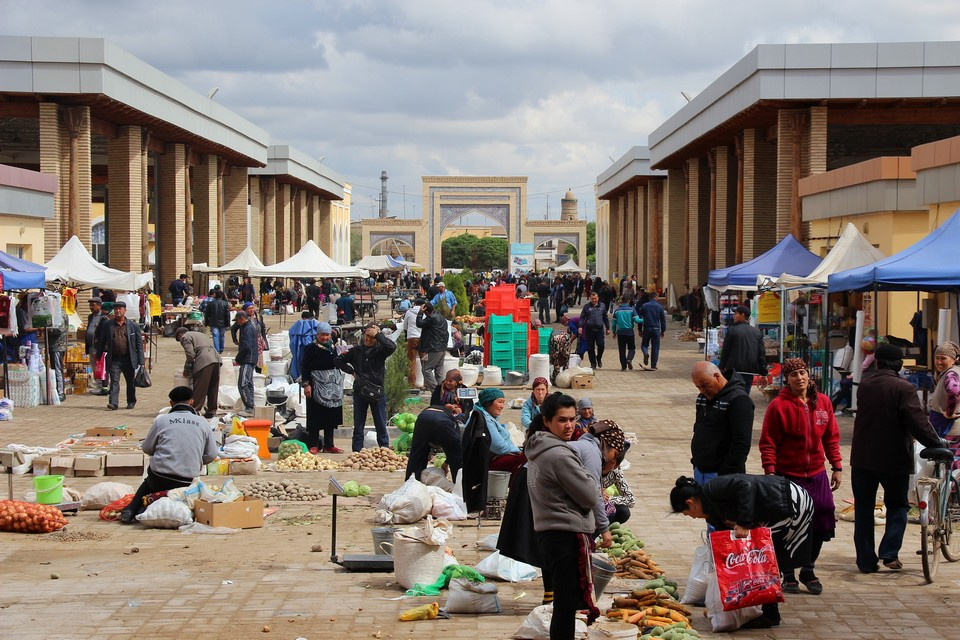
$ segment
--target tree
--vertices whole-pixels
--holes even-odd
[[[387,360],[385,373],[384,390],[386,401],[387,414],[391,415],[403,411],[405,401],[408,395],[409,387],[409,370],[410,364],[406,352],[406,337],[402,336],[398,341],[396,350]]]
[[[360,231],[351,230],[350,235],[350,260],[351,264],[354,264],[362,258],[362,235]]]
[[[469,301],[464,283],[464,279],[463,274],[456,274],[448,273],[443,276],[443,281],[446,285],[447,290],[454,294],[456,301],[456,308],[460,315],[466,314],[469,309]],[[447,315],[448,318],[452,319],[448,313]]]
[[[571,260],[577,263],[578,256],[578,252],[576,246],[572,245],[573,244],[568,244],[565,249],[564,253],[571,256]]]
[[[595,264],[596,244],[596,222],[588,222],[586,226],[586,262],[589,263]],[[580,266],[586,267],[588,265],[584,264]]]
[[[494,269],[506,269],[508,266],[508,244],[506,239],[500,238],[487,237],[479,239],[472,256],[467,266],[476,271],[490,271]]]
[[[444,268],[463,268],[468,266],[468,262],[477,244],[481,240],[477,237],[470,234],[461,234],[445,239],[441,246],[441,263]]]

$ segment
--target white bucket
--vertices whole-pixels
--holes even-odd
[[[267,376],[286,376],[287,361],[283,360],[273,360],[265,362],[266,372]]]
[[[506,498],[511,475],[509,472],[495,471],[488,471],[487,496],[488,500],[497,499],[497,500]]]
[[[588,636],[589,640],[637,640],[639,631],[639,626],[622,622],[605,621],[597,623],[588,629]]]
[[[253,381],[254,389],[263,389],[266,385],[266,376],[258,373],[254,373],[252,377],[253,377]]]
[[[174,387],[183,386],[192,387],[192,378],[183,375],[178,373],[174,373],[174,379],[173,383]]]
[[[569,368],[574,368],[579,366],[581,362],[581,357],[574,353],[569,355],[567,366]]]
[[[483,369],[484,378],[483,376],[483,386],[496,386],[502,384],[502,376],[500,367],[492,366],[488,366]]]
[[[528,365],[529,377],[531,381],[539,377],[547,378],[549,388],[550,370],[549,358],[548,354],[534,354],[529,357]]]
[[[270,359],[275,360],[280,360],[283,356],[283,351],[282,347],[271,347],[268,352]]]
[[[463,384],[468,387],[475,385],[479,376],[479,368],[474,365],[465,364],[460,367],[460,371],[463,378]]]
[[[443,379],[448,371],[453,369],[457,369],[459,365],[459,358],[449,355],[444,356],[444,360],[441,372],[441,379]]]

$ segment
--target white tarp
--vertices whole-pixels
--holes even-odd
[[[350,278],[369,277],[368,271],[338,264],[326,255],[313,240],[308,240],[298,253],[283,261],[273,265],[249,269],[249,275],[253,277],[310,278],[333,277]]]
[[[389,256],[383,255],[377,256],[367,256],[362,258],[355,266],[355,268],[378,272],[383,271],[399,271],[405,268],[403,264]]]
[[[797,276],[786,273],[781,274],[779,278],[761,275],[757,275],[757,285],[765,288],[776,287],[790,288],[809,287],[827,288],[828,275],[874,263],[887,257],[863,236],[852,223],[848,223],[837,242],[818,267],[805,277]]]
[[[46,282],[58,281],[73,286],[86,286],[125,291],[136,291],[141,288],[150,286],[153,280],[153,272],[138,273],[125,272],[110,268],[96,261],[77,237],[73,236],[46,265]]]
[[[566,273],[566,272],[575,273],[585,273],[587,270],[580,267],[575,260],[571,259],[562,265],[554,269],[555,272]]]
[[[264,265],[248,245],[237,257],[220,267],[211,267],[204,264],[193,266],[193,271],[205,273],[246,273],[253,269],[259,269],[264,267]]]

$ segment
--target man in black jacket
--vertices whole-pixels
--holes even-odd
[[[378,325],[371,323],[364,328],[363,340],[361,344],[352,348],[336,359],[336,366],[354,376],[353,395],[354,428],[352,440],[352,451],[357,452],[363,449],[364,429],[368,407],[371,411],[376,429],[378,445],[382,447],[390,446],[386,425],[386,411],[384,389],[385,365],[387,358],[396,350],[396,344],[382,333]]]
[[[446,464],[451,473],[451,479],[455,483],[463,461],[459,423],[448,408],[434,405],[423,410],[417,418],[406,468],[405,477],[409,478],[413,474],[418,481],[428,462],[430,452],[433,446],[439,446],[446,455]]]
[[[537,283],[536,292],[538,296],[539,312],[539,319],[544,326],[551,324],[550,318],[551,296],[551,288],[548,280],[544,278]]]
[[[763,375],[767,374],[765,351],[762,335],[759,330],[749,324],[750,309],[743,304],[735,308],[733,318],[734,322],[728,329],[721,348],[719,368],[728,377],[739,376],[743,381],[748,395],[753,384],[754,374]]]
[[[204,311],[204,316],[205,324],[210,327],[212,339],[217,352],[222,354],[224,347],[224,336],[226,328],[230,325],[230,314],[229,305],[222,290],[214,289],[214,299],[208,302]]]
[[[882,343],[875,351],[876,370],[865,375],[857,390],[858,409],[854,425],[850,462],[852,469],[851,479],[855,508],[854,540],[857,566],[862,573],[877,573],[880,559],[888,569],[897,570],[903,567],[898,556],[907,524],[909,475],[914,472],[913,439],[928,447],[944,446],[922,408],[914,386],[899,376],[903,355],[899,347]],[[874,532],[874,511],[878,486],[884,488],[884,504],[887,510],[884,532],[877,554]]]
[[[424,390],[432,393],[440,381],[449,335],[447,320],[440,314],[435,312],[434,307],[429,301],[421,306],[416,321],[416,326],[421,329],[420,339],[418,349],[421,360],[424,384]]]
[[[95,371],[97,363],[100,357],[100,353],[97,348],[97,333],[100,323],[107,320],[107,315],[102,312],[102,299],[98,297],[92,297],[89,301],[90,314],[88,315],[85,333],[85,353],[88,355],[91,372]],[[101,395],[102,381],[91,376],[89,383],[89,393],[96,395]]]
[[[701,361],[694,364],[691,375],[692,382],[700,392],[696,400],[696,416],[691,443],[692,462],[695,480],[701,485],[718,476],[745,472],[745,463],[750,450],[755,406],[745,391],[739,378],[726,379],[717,366],[709,362]]]
[[[258,348],[257,331],[248,315],[242,312],[237,314],[234,330],[235,338],[238,344],[238,352],[233,360],[239,365],[238,386],[244,408],[242,415],[253,416],[254,396],[253,374],[259,358]]]
[[[137,369],[144,364],[144,356],[142,334],[139,326],[125,318],[126,310],[126,302],[119,301],[114,304],[114,318],[101,323],[102,329],[97,331],[98,352],[107,354],[106,361],[109,377],[109,390],[108,409],[117,410],[119,401],[119,379],[122,373],[125,380],[126,388],[127,409],[134,409],[137,400],[134,380]]]

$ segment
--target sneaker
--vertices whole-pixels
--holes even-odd
[[[132,402],[134,403],[128,403],[125,408],[129,410],[134,409],[136,405],[136,402]]]
[[[602,368],[602,361],[598,359],[597,363],[597,367],[595,367],[599,369]]]
[[[741,626],[740,629],[761,629],[777,627],[780,625],[780,620],[770,618],[765,615],[762,615],[757,618],[751,620]]]
[[[649,364],[649,355],[645,353],[643,355],[643,362],[644,366],[648,366]]]
[[[628,362],[627,364],[627,368],[630,370],[633,370],[633,366],[632,362]]]
[[[108,410],[114,411],[118,409],[118,406],[113,404],[108,404],[107,406]]]
[[[333,446],[334,447],[326,447],[322,449],[323,453],[337,454],[344,453],[344,450],[341,449],[337,447]]]
[[[621,371],[624,372],[628,369],[627,368],[625,365],[621,367]]]
[[[122,510],[119,516],[119,521],[123,524],[131,524],[135,521],[135,516],[132,511]]]
[[[308,451],[309,453],[315,455],[319,453],[319,448],[317,447],[312,447],[308,449]]]
[[[899,559],[895,558],[888,560],[883,560],[883,565],[887,568],[893,571],[900,571],[903,567],[902,563]]]

